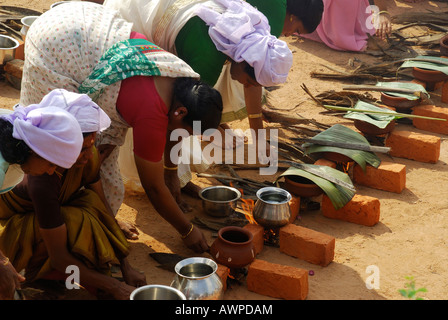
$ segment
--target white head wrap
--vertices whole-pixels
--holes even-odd
[[[12,165],[6,161],[5,161],[0,151],[0,194],[7,192],[10,190],[23,180],[24,174],[19,165],[13,164]],[[13,113],[13,110],[4,109],[0,109],[0,115]]]
[[[80,126],[77,120],[69,113],[61,108],[40,104],[27,107],[17,106],[12,114],[2,117],[13,124],[13,137],[22,140],[37,154],[43,158],[63,168],[70,168],[76,161],[80,153],[83,142],[83,138]]]
[[[110,118],[108,116],[88,95],[71,92],[64,89],[55,89],[44,97],[39,105],[42,106],[52,106],[61,108],[67,111],[75,117],[79,123],[82,133],[95,132],[99,132],[105,130],[110,126],[111,122]]]
[[[264,86],[272,86],[286,81],[289,71],[292,66],[292,54],[286,42],[283,41],[270,34],[270,27],[267,18],[259,11],[244,1],[240,0],[215,0],[226,9],[222,14],[204,5],[199,6],[196,14],[209,25],[209,35],[219,51],[223,52],[237,62],[245,61],[254,68],[257,82]]]

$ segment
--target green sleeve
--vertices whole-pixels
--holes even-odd
[[[286,0],[247,0],[248,3],[255,7],[266,16],[269,22],[271,29],[271,34],[277,37],[281,35],[283,28],[284,22],[286,15]]]
[[[183,60],[192,67],[194,71],[200,74],[201,80],[210,85],[215,85],[222,70],[222,68],[228,56],[217,50],[215,45],[208,34],[208,27],[203,20],[196,16],[189,20],[181,30],[175,40],[175,44],[178,57]]]

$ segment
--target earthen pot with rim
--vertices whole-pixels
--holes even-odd
[[[393,107],[397,112],[402,113],[407,113],[411,111],[411,108],[421,104],[422,99],[420,98],[419,98],[415,100],[410,100],[404,97],[401,97],[390,95],[386,93],[382,92],[381,95],[381,102],[388,106]]]
[[[236,269],[245,267],[253,261],[255,257],[255,253],[253,241],[253,234],[248,230],[244,228],[236,226],[228,226],[221,228],[218,232],[218,236],[212,244],[210,248],[210,253],[212,257],[217,263],[228,267],[232,269]]]
[[[397,121],[393,120],[384,128],[380,128],[368,122],[356,119],[355,121],[354,119],[354,126],[361,132],[366,135],[375,136],[383,135],[392,132],[395,127],[396,122]]]
[[[300,197],[314,197],[322,194],[323,190],[317,185],[312,181],[306,178],[299,176],[285,176],[285,189],[291,193]]]
[[[434,91],[436,83],[439,82],[444,81],[448,79],[448,75],[440,71],[435,70],[431,70],[415,67],[413,67],[412,73],[415,79],[417,79],[421,81],[426,82],[426,87],[427,91]]]

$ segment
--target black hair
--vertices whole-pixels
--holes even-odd
[[[309,33],[313,33],[321,21],[324,8],[323,0],[287,0],[287,12],[295,16],[302,21],[303,25]]]
[[[188,114],[183,119],[183,121],[186,125],[193,126],[193,121],[201,121],[201,133],[208,129],[217,129],[221,121],[223,106],[221,94],[217,90],[205,83],[193,78],[181,77],[182,78],[177,78],[174,84],[174,100],[182,104],[188,110]]]
[[[13,125],[9,121],[0,118],[0,151],[5,161],[9,162],[11,164],[24,164],[28,159],[32,152],[31,148],[22,140],[17,139],[13,137]]]
[[[255,69],[250,65],[246,62],[246,64],[244,70],[247,74],[258,82],[255,75]]]

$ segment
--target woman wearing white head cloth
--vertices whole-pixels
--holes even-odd
[[[323,0],[145,0],[104,0],[104,6],[118,10],[123,18],[133,23],[133,30],[145,35],[150,41],[175,54],[190,65],[201,76],[201,80],[217,88],[223,97],[223,110],[221,129],[228,128],[227,122],[247,118],[251,129],[257,134],[259,129],[263,129],[262,104],[262,86],[273,86],[285,83],[292,63],[292,54],[286,43],[278,38],[282,35],[303,34],[313,32],[321,20],[323,9]],[[167,170],[165,174],[168,181],[180,178],[180,187],[196,187],[188,181],[192,178],[190,167],[197,171],[204,171],[209,167],[205,162],[200,165],[189,166],[180,164],[177,171]],[[234,144],[233,138],[213,142],[226,148],[232,148]],[[271,152],[267,143],[265,149],[258,149],[260,163]],[[121,159],[121,168],[130,168],[130,160]],[[127,176],[132,181],[137,175],[128,169]],[[132,142],[128,139],[124,146],[127,150],[132,147]],[[236,133],[236,142],[242,142],[244,138]],[[229,138],[234,135],[229,129]],[[176,195],[180,190],[172,190]],[[174,166],[168,162],[167,166]]]
[[[50,168],[30,163],[30,158],[20,165],[27,174],[22,182],[10,192],[0,195],[0,248],[17,270],[25,269],[27,282],[41,278],[61,276],[64,280],[66,267],[70,265],[78,266],[81,276],[81,284],[88,288],[102,289],[118,299],[128,299],[130,293],[135,287],[146,283],[144,276],[132,268],[126,260],[129,248],[126,238],[106,204],[102,191],[99,176],[100,159],[94,145],[95,135],[109,126],[111,119],[86,95],[72,93],[65,90],[57,89],[52,91],[38,104],[26,107],[18,106],[12,115],[5,116],[6,120],[0,119],[7,127],[13,119],[13,132],[21,132],[20,139],[29,144],[42,156],[58,142],[67,140],[69,135],[59,134],[51,140],[42,134],[41,139],[30,137],[29,133],[40,132],[32,127],[39,123],[47,123],[46,129],[54,135],[58,126],[51,127],[45,116],[44,110],[51,110],[51,113],[68,115],[77,126],[77,132],[71,132],[79,141],[73,152],[67,147],[64,153],[71,155],[71,161],[61,162],[53,155],[51,159],[52,164],[57,162],[56,166]],[[120,263],[126,283],[121,282],[109,276],[111,263]],[[5,160],[22,163],[22,158],[6,153]],[[42,115],[39,122],[29,116],[37,112]],[[60,127],[70,127],[70,123],[65,120],[60,122]],[[17,134],[12,134],[16,141],[20,141]],[[28,121],[27,126],[22,125],[21,121]],[[42,144],[36,147],[37,141]]]

